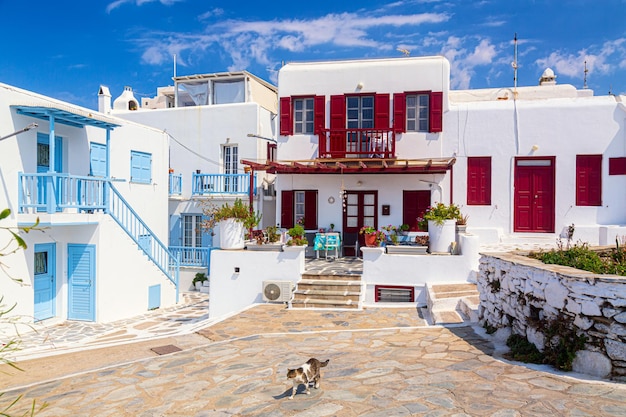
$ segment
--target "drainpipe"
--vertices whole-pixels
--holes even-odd
[[[110,178],[111,180],[110,173],[110,137],[111,129],[107,127],[106,132],[106,147],[105,151],[106,155],[105,174],[104,191],[104,199],[103,203],[105,208],[104,209],[105,213],[110,213],[109,202],[109,196]]]
[[[453,198],[453,165],[451,165],[450,168],[450,204],[453,204],[454,199]]]
[[[47,213],[56,213],[57,201],[54,184],[54,176],[52,175],[55,171],[55,163],[56,165],[55,156],[56,151],[55,134],[55,120],[54,116],[49,114],[49,143],[48,147],[49,153],[49,161],[48,175],[46,179],[47,197]]]

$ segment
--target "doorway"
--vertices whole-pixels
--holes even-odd
[[[34,293],[34,321],[41,321],[55,316],[56,284],[56,247],[52,242],[47,244],[36,244],[34,256],[34,283],[33,287]]]
[[[515,161],[514,186],[514,232],[554,233],[555,224],[555,157],[517,157]]]
[[[364,236],[358,233],[363,226],[371,226],[377,229],[377,191],[346,191],[344,196],[345,200],[345,207],[343,217],[343,243],[345,256],[359,256],[358,247],[364,246]]]

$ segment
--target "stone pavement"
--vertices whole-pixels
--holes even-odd
[[[55,370],[36,381],[20,385],[20,376],[0,374],[0,385],[7,392],[0,400],[0,410],[18,395],[23,395],[12,414],[19,415],[33,399],[50,404],[38,416],[276,416],[349,416],[382,417],[410,415],[439,416],[626,416],[626,385],[557,374],[543,367],[533,368],[499,359],[497,345],[472,326],[444,327],[428,326],[415,308],[369,308],[362,311],[288,310],[281,305],[267,304],[253,307],[223,321],[197,330],[194,341],[176,352],[159,356],[149,349],[172,338],[144,341],[147,356],[131,360],[130,348],[140,343],[53,356],[23,363],[25,369],[31,362]],[[294,400],[288,400],[292,384],[284,378],[288,368],[298,366],[312,356],[331,361],[322,371],[321,388],[305,395],[301,386]],[[117,348],[129,350],[128,357],[105,366],[94,368],[93,363]],[[92,365],[80,370],[52,367],[54,361],[70,360],[78,363],[90,357]]]

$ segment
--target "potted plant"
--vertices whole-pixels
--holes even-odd
[[[366,247],[376,247],[380,246],[385,239],[385,234],[381,231],[376,230],[373,226],[365,226],[360,229],[359,233],[364,235],[365,243]]]
[[[456,220],[456,231],[459,233],[465,233],[466,231],[467,223],[469,216],[460,214]]]
[[[287,242],[287,246],[307,246],[308,242],[305,236],[305,232],[304,228],[301,224],[297,224],[288,230],[288,234],[290,238]]]
[[[405,235],[409,232],[410,228],[411,227],[407,224],[401,224],[397,229],[400,234]]]
[[[203,286],[204,282],[208,280],[208,279],[205,273],[199,273],[201,272],[197,273],[192,281],[192,283],[196,289],[196,290],[200,291],[201,287]]]
[[[392,225],[387,225],[389,226],[384,226],[382,229],[386,232],[386,236],[389,242],[393,245],[398,245],[398,229],[397,227]]]
[[[255,230],[250,233],[251,240],[246,245],[247,250],[261,251],[282,251],[283,244],[280,241],[281,235],[278,230],[278,226],[269,226],[263,230]]]
[[[226,203],[220,206],[213,204],[203,210],[208,219],[205,221],[203,226],[208,229],[212,229],[215,225],[219,225],[220,237],[220,247],[223,249],[244,249],[244,232],[251,229],[259,224],[261,217],[259,213],[255,213],[247,204],[243,203],[241,199],[236,199],[232,205]]]
[[[447,205],[443,203],[439,202],[427,209],[422,218],[428,222],[428,228],[430,247],[430,253],[450,253],[451,243],[456,241],[455,230],[455,224],[460,215],[460,209],[454,204]]]

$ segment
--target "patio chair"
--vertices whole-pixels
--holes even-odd
[[[340,244],[339,233],[327,233],[326,236],[326,240],[324,250],[325,248],[325,255],[327,260],[328,258],[328,252],[334,250],[335,254],[334,258],[338,258],[339,256]]]
[[[345,248],[349,248],[354,250],[354,256],[359,258],[359,236],[358,232],[349,232],[343,234],[343,253],[345,257]]]

